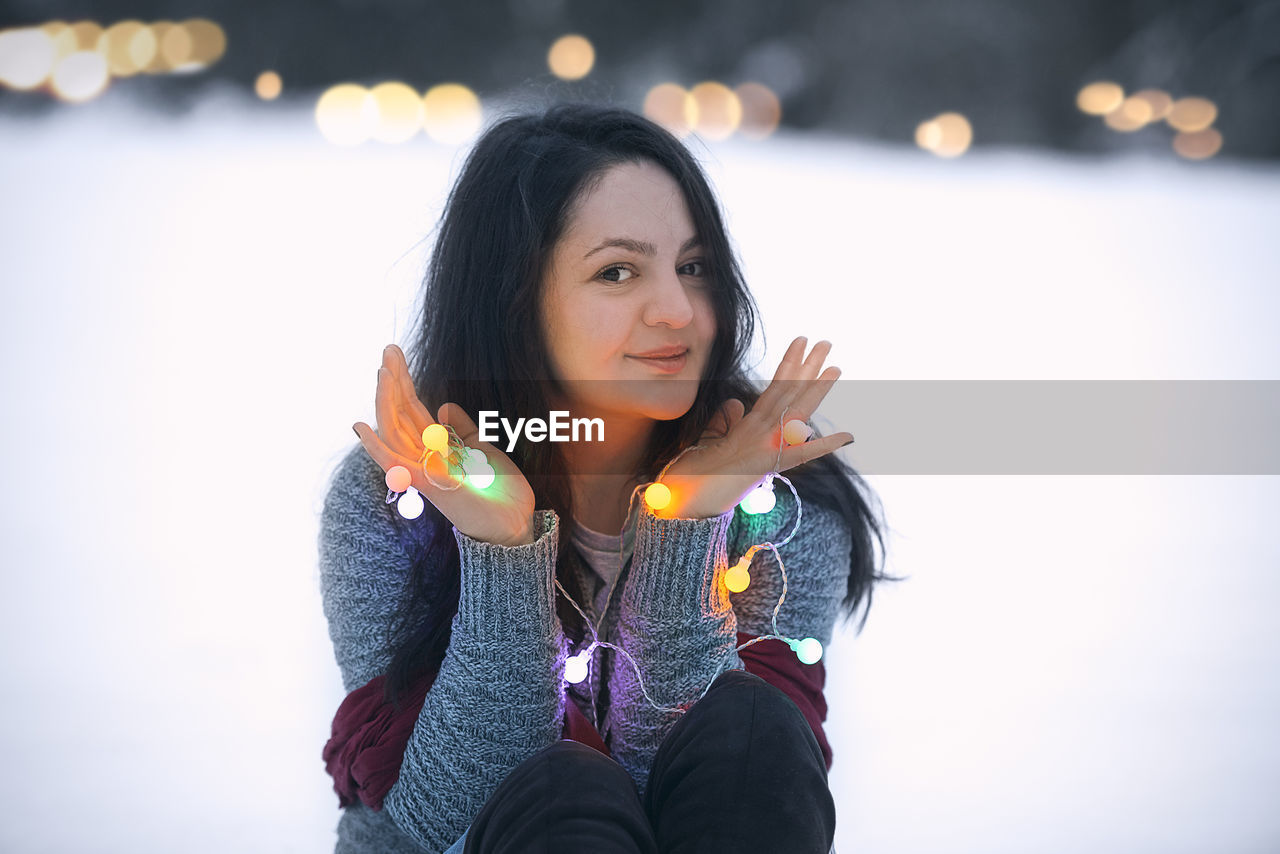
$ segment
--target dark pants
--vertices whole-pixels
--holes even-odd
[[[655,852],[827,854],[834,838],[835,813],[822,754],[812,731],[794,703],[779,690],[746,671],[729,671],[678,721],[659,748],[649,775],[643,805],[633,781],[617,763],[589,747],[570,741],[559,741],[518,765],[498,787],[472,823],[464,850],[468,854],[512,854],[516,852]]]

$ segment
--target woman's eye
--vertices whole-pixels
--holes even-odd
[[[706,267],[705,262],[699,260],[697,261],[692,261],[682,266],[679,270],[680,274],[701,277],[706,276]]]
[[[622,266],[616,266],[607,268],[600,273],[598,277],[606,281],[614,284],[623,283],[629,278],[635,275],[630,269]]]

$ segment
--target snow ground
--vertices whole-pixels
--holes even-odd
[[[342,689],[320,607],[314,543],[324,484],[359,420],[373,421],[371,390],[382,345],[403,339],[428,238],[462,151],[429,143],[337,149],[322,142],[305,111],[249,116],[218,106],[170,125],[127,110],[70,112],[38,124],[0,115],[0,245],[4,495],[5,589],[0,614],[4,780],[0,849],[13,852],[330,851],[339,812],[319,755]],[[840,852],[1264,852],[1280,846],[1280,815],[1271,807],[1280,778],[1280,671],[1278,480],[1275,476],[882,476],[871,476],[892,527],[889,570],[911,580],[879,590],[866,631],[838,635],[827,655]],[[714,143],[702,149],[768,327],[767,370],[794,334],[835,341],[832,358],[850,379],[1279,379],[1280,169],[1219,162],[1066,159],[1038,153],[976,150],[958,161],[829,139],[786,135],[764,143]]]

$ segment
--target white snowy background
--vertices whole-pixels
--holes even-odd
[[[319,508],[331,467],[355,441],[349,424],[372,419],[374,376],[384,344],[404,341],[430,233],[465,150],[428,142],[339,148],[324,142],[305,108],[245,109],[218,99],[179,121],[121,106],[66,109],[40,121],[0,115],[0,363],[3,566],[0,743],[3,852],[332,851],[339,808],[319,755],[343,692],[321,609],[315,546]],[[891,526],[888,569],[911,580],[880,588],[864,633],[841,632],[826,653],[839,852],[1262,852],[1280,850],[1280,622],[1271,615],[1280,598],[1280,478],[1263,476],[872,477]],[[795,334],[834,341],[832,359],[849,379],[1280,379],[1280,168],[1154,156],[1089,158],[981,147],[948,162],[920,151],[791,134],[695,146],[720,192],[768,332],[763,374]]]

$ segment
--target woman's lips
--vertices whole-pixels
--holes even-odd
[[[638,362],[648,366],[661,373],[675,374],[682,370],[687,362],[687,351],[678,356],[661,358],[643,358],[635,356],[627,356]]]

